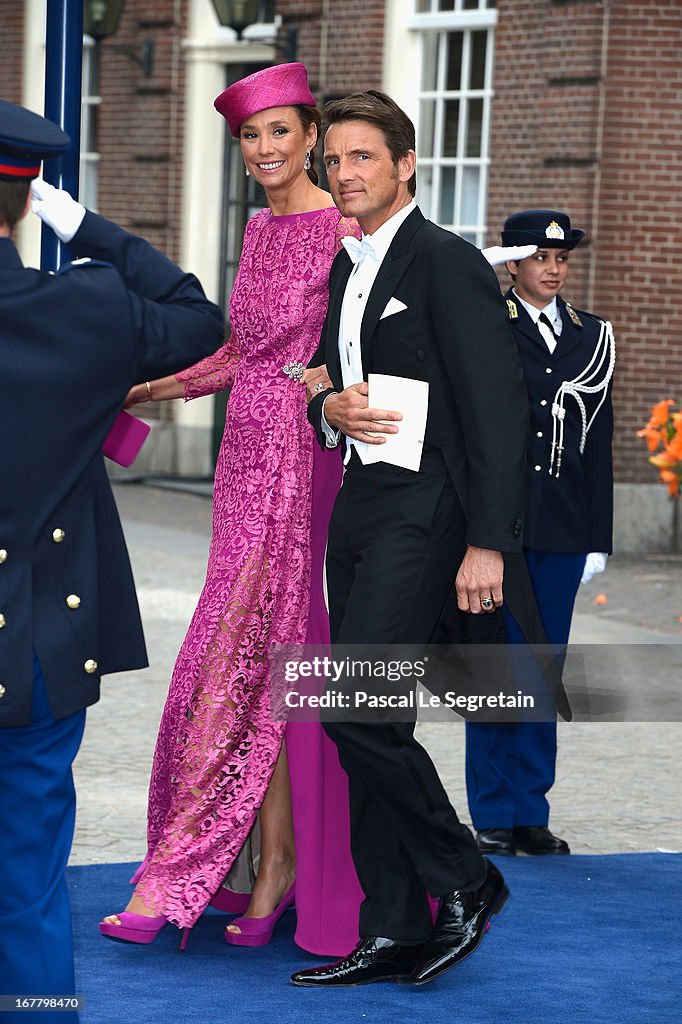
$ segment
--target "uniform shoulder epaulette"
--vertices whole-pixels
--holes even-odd
[[[93,259],[86,257],[76,259],[65,264],[56,271],[56,275],[60,276],[70,271],[84,267],[104,267],[111,268],[112,264],[106,261]]]
[[[576,310],[572,307],[570,303],[567,302],[565,303],[566,311],[574,325],[579,327],[583,326],[582,320],[580,316]]]
[[[606,318],[594,313],[584,310],[577,310],[567,302],[566,305],[567,313],[574,323],[582,325],[583,320],[593,321],[600,325],[607,322]]]

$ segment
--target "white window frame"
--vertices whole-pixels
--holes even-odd
[[[435,102],[433,156],[418,156],[417,165],[418,198],[425,214],[445,228],[464,235],[479,247],[484,244],[486,229],[490,127],[493,90],[495,27],[497,23],[497,10],[480,6],[478,10],[461,10],[462,0],[456,0],[459,9],[451,12],[413,13],[407,26],[420,34],[419,84],[416,129],[419,141],[422,128],[422,100]],[[444,168],[454,167],[460,170],[468,165],[480,169],[476,222],[462,222],[463,173],[457,174],[452,223],[444,223],[439,219],[441,175]],[[473,89],[468,88],[472,33],[486,31],[486,61],[483,88]],[[454,32],[461,33],[463,37],[460,89],[445,90],[448,36]],[[442,151],[445,105],[448,100],[458,100],[460,107],[456,156],[436,156]],[[469,101],[482,99],[481,147],[480,156],[466,157]],[[423,90],[421,86],[429,38],[434,33],[438,33],[438,80],[434,90]],[[430,197],[426,202],[419,194],[419,183],[428,167],[432,176]],[[439,0],[431,0],[434,9]],[[422,146],[418,143],[418,155]],[[468,84],[462,89],[461,82]]]
[[[94,38],[84,34],[83,41],[83,59],[81,105],[81,146],[79,166],[79,198],[90,209],[96,212],[98,207],[98,166],[100,159],[100,154],[96,149],[86,148],[86,142],[97,144],[97,139],[90,138],[85,126],[90,123],[89,116],[91,108],[101,106],[101,95],[90,93],[90,62],[99,60],[98,50]],[[86,195],[86,184],[88,191]]]

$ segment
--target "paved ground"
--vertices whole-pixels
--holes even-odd
[[[210,500],[206,496],[135,484],[117,484],[115,489],[133,561],[147,637],[151,669],[105,678],[102,701],[89,711],[85,739],[75,767],[79,806],[72,863],[138,860],[144,853],[147,784],[157,725],[176,654],[203,581],[210,528]],[[682,851],[681,788],[682,722],[579,722],[560,726],[560,752],[557,781],[552,794],[552,824],[578,854],[665,850]],[[647,674],[661,668],[662,658],[682,641],[682,557],[647,557],[639,559],[612,558],[604,575],[581,589],[574,624],[574,642],[611,645],[614,655]],[[430,722],[418,727],[420,738],[431,751],[454,803],[468,821],[463,781],[464,728]],[[606,605],[592,603],[601,591],[609,599]],[[641,659],[642,646],[631,645],[649,645],[646,660]],[[670,684],[679,686],[681,673]]]

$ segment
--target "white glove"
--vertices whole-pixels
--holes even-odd
[[[504,263],[510,260],[518,261],[528,257],[537,251],[538,246],[533,244],[528,245],[506,246],[493,246],[481,250],[481,253],[491,266],[496,266]]]
[[[56,188],[39,177],[31,181],[32,202],[31,207],[33,212],[47,225],[51,228],[62,242],[67,243],[71,241],[79,228],[86,212],[85,207],[72,198],[67,191]]]
[[[582,584],[588,583],[594,575],[601,573],[605,570],[608,554],[599,552],[593,552],[586,555],[584,570],[581,579]]]

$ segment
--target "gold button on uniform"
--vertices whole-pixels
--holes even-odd
[[[0,629],[5,627],[6,623],[6,620],[4,614],[0,613]]]
[[[98,663],[93,659],[87,659],[84,664],[84,669],[87,674],[93,674],[97,671]]]
[[[60,543],[64,540],[65,536],[65,531],[60,528],[55,528],[52,533],[52,538],[54,543]]]
[[[8,554],[7,550],[3,548],[4,549],[0,549],[0,564],[4,563],[7,560]]]
[[[71,594],[66,597],[66,603],[68,607],[73,610],[79,608],[81,601],[80,597],[75,594]]]
[[[4,685],[0,684],[0,699],[5,696],[6,691],[6,687],[5,689]]]

